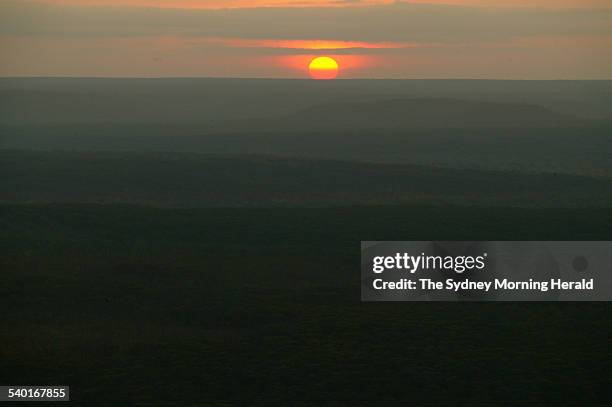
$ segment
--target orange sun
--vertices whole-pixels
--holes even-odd
[[[339,67],[338,63],[333,58],[327,57],[316,57],[310,62],[309,67],[309,72],[312,79],[323,80],[335,79],[338,75]]]

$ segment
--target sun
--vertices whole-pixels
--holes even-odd
[[[334,79],[338,76],[339,68],[337,61],[330,57],[317,57],[312,60],[309,65],[309,72],[312,79],[321,80],[325,80]]]

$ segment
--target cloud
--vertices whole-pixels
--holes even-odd
[[[40,3],[57,5],[104,6],[150,7],[165,8],[204,9],[250,8],[291,7],[317,7],[358,6],[394,3],[394,0],[39,0]]]
[[[307,66],[311,58],[321,55],[333,56],[342,66],[341,78],[456,78],[503,79],[610,79],[612,70],[611,40],[603,38],[595,41],[592,37],[559,39],[555,37],[530,40],[513,40],[500,43],[484,43],[480,45],[455,45],[398,49],[346,49],[325,51],[279,48],[239,48],[210,44],[196,39],[187,41],[179,37],[111,37],[89,38],[33,37],[0,38],[0,48],[5,58],[0,58],[0,76],[167,77],[237,77],[308,78]]]
[[[208,38],[201,41],[206,44],[214,44],[237,48],[262,48],[281,49],[304,50],[369,50],[396,49],[415,48],[423,45],[415,43],[401,42],[374,42],[352,41],[314,40],[291,40],[257,39],[229,38]]]
[[[107,6],[131,6],[167,8],[206,9],[235,8],[282,7],[331,7],[362,6],[401,3],[424,4],[438,4],[468,6],[506,7],[520,7],[563,8],[612,8],[609,0],[38,0],[42,3],[58,5]]]
[[[612,10],[571,9],[557,10],[524,8],[512,9],[434,5],[396,4],[382,6],[337,8],[266,8],[219,10],[197,10],[121,7],[53,6],[27,2],[7,1],[1,5],[0,35],[24,36],[93,37],[122,36],[177,36],[194,37],[297,40],[320,39],[343,41],[384,42],[437,42],[455,43],[503,40],[521,37],[568,35],[599,35],[612,33]]]

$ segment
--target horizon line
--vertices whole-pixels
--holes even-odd
[[[311,78],[285,78],[263,77],[247,77],[197,76],[65,76],[61,75],[51,76],[4,76],[0,75],[0,80],[12,79],[15,80],[40,79],[68,79],[93,80],[97,79],[102,80],[200,80],[250,80],[273,81],[294,81],[331,83],[336,82],[365,81],[517,81],[560,82],[564,81],[571,82],[599,82],[612,81],[612,78],[554,78],[541,79],[519,78],[471,78],[467,77],[447,78],[336,78],[332,80],[314,80]]]

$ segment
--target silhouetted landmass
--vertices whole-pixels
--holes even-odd
[[[0,148],[38,150],[191,152],[222,154],[255,154],[465,168],[612,176],[612,112],[606,113],[612,105],[612,82],[531,81],[342,81],[324,84],[305,81],[241,80],[2,79],[0,83]]]
[[[373,164],[317,160],[303,160],[272,157],[235,157],[169,153],[99,153],[2,151],[0,157],[4,181],[0,194],[0,202],[47,202],[127,203],[185,207],[214,206],[331,206],[365,204],[431,203],[446,204],[559,207],[570,206],[604,206],[612,202],[612,179],[550,174],[532,175],[510,172],[446,169],[421,166]]]
[[[484,102],[537,105],[566,115],[597,119],[612,119],[612,81],[507,81],[485,80],[349,80],[325,82],[296,80],[219,79],[99,79],[54,78],[0,78],[0,122],[9,124],[112,123],[118,124],[137,123],[181,123],[190,125],[215,122],[219,123],[243,118],[280,117],[317,105],[347,102],[371,102],[404,98],[419,99],[451,99]]]
[[[329,133],[371,131],[373,136],[380,131],[387,131],[408,133],[412,130],[425,128],[440,129],[449,129],[552,128],[583,127],[592,125],[594,121],[557,113],[543,107],[529,104],[490,102],[479,102],[449,99],[419,98],[421,99],[386,99],[364,102],[340,102],[319,104],[281,118],[232,122],[226,123],[218,131],[236,132],[257,129],[268,132],[283,132],[287,134],[296,130],[302,133]]]
[[[189,405],[430,405],[448,404],[450,394],[456,404],[499,405],[603,405],[607,387],[610,307],[608,303],[490,304],[365,304],[360,302],[359,254],[360,240],[612,240],[612,81],[334,81],[58,79],[32,79],[0,79],[0,305],[2,311],[0,384],[69,384],[74,405]]]
[[[346,160],[368,162],[421,165],[494,170],[510,170],[528,173],[557,173],[612,176],[612,140],[609,127],[538,129],[416,129],[406,133],[364,131],[329,133],[304,133],[296,132],[271,134],[255,130],[250,133],[199,135],[198,130],[187,126],[142,125],[124,126],[111,125],[32,126],[4,127],[5,134],[0,138],[0,148],[37,150],[167,152],[193,152],[228,155],[255,154],[316,159]]]

